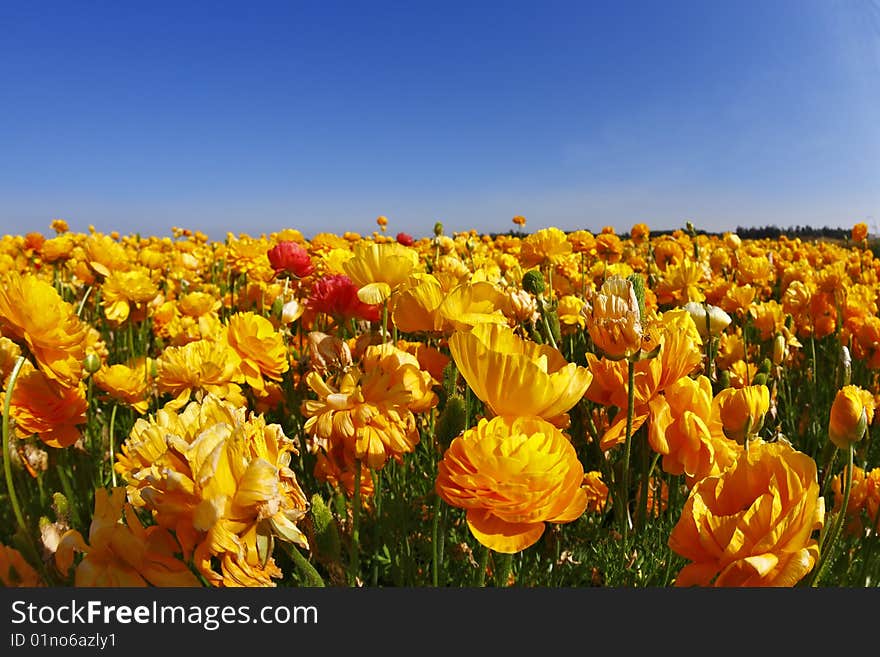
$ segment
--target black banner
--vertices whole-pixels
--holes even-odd
[[[2,655],[49,654],[68,651],[169,657],[194,648],[200,652],[241,647],[250,650],[284,649],[288,651],[314,649],[333,655],[356,651],[368,654],[407,654],[434,646],[453,655],[473,654],[474,650],[500,651],[548,648],[548,641],[561,647],[572,642],[586,651],[599,647],[672,649],[697,642],[705,648],[756,638],[753,622],[785,629],[784,636],[774,633],[761,639],[763,647],[776,638],[787,650],[810,639],[803,634],[805,618],[818,616],[824,594],[802,590],[764,591],[580,589],[333,589],[115,589],[36,588],[30,589],[0,589]],[[831,628],[835,622],[831,613],[819,627]],[[874,609],[872,599],[851,608]],[[831,594],[858,597],[857,592],[837,592]]]

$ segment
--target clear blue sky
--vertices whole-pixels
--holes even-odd
[[[529,230],[547,227],[627,230],[641,220],[656,229],[677,228],[690,219],[700,228],[722,231],[740,226],[849,226],[861,220],[877,231],[880,210],[880,0],[641,1],[369,2],[19,2],[0,3],[0,234],[43,230],[58,216],[74,228],[167,235],[173,225],[200,230],[219,240],[228,232],[256,235],[294,226],[309,236],[321,230],[371,232],[379,214],[389,217],[389,231],[427,235],[439,219],[449,232],[474,228],[482,232],[510,230],[513,215],[525,215]]]

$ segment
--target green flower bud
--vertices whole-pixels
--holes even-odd
[[[443,410],[439,416],[435,430],[435,436],[438,441],[444,448],[448,446],[454,438],[461,434],[464,430],[466,425],[466,410],[464,399],[458,395],[454,395],[449,397]]]
[[[626,278],[631,282],[632,282],[633,288],[638,304],[640,315],[640,319],[644,321],[646,312],[645,305],[645,297],[646,295],[644,278],[639,273],[633,273]]]
[[[315,493],[310,500],[312,521],[314,530],[314,548],[322,560],[339,561],[341,553],[341,544],[336,521],[331,511],[319,494]]]
[[[84,370],[89,374],[93,374],[101,369],[101,361],[99,356],[93,352],[87,354],[82,363]]]
[[[772,362],[769,358],[765,358],[762,362],[759,368],[759,373],[763,373],[769,375],[772,369]]]
[[[60,522],[67,522],[69,518],[69,503],[65,495],[59,492],[55,492],[52,496],[52,507],[55,513],[56,519]]]
[[[439,221],[435,223],[433,231],[434,231],[434,235],[438,237],[442,235],[443,233],[443,227],[444,229],[442,222],[439,222]]]
[[[528,292],[537,296],[543,293],[546,287],[544,278],[540,271],[534,269],[526,272],[523,277],[522,282],[522,288]]]

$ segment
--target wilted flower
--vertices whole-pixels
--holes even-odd
[[[596,346],[609,359],[617,360],[632,357],[642,348],[642,320],[638,301],[632,281],[616,275],[608,278],[602,285],[598,292],[594,292],[585,304],[583,311],[589,333]]]
[[[584,513],[587,505],[583,468],[569,439],[556,427],[537,417],[496,417],[491,420],[481,419],[478,425],[453,440],[439,464],[436,489],[443,500],[455,507],[466,509],[468,527],[476,539],[488,548],[501,553],[516,553],[536,543],[544,532],[546,522],[565,523],[574,521]]]
[[[180,413],[165,408],[148,420],[138,419],[116,463],[116,470],[125,477],[132,501],[151,510],[158,525],[174,532],[186,558],[192,558],[196,568],[213,586],[272,586],[272,579],[282,575],[271,555],[274,538],[308,548],[308,542],[297,524],[306,514],[308,502],[290,466],[291,455],[297,453],[293,443],[278,424],[268,424],[264,418],[208,394],[201,403],[192,402]]]

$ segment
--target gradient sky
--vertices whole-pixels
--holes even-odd
[[[638,221],[659,230],[682,227],[687,220],[709,231],[733,230],[738,226],[850,226],[859,220],[880,231],[880,0],[641,1],[369,2],[19,2],[0,4],[0,233],[45,232],[54,217],[65,218],[73,230],[169,235],[172,225],[203,231],[216,240],[230,233],[255,235],[293,226],[309,236],[322,231],[371,233],[378,215],[389,217],[388,231],[427,235],[439,219],[449,232],[474,228],[481,232],[509,231],[514,214],[527,217],[527,231],[547,227],[627,230]]]

